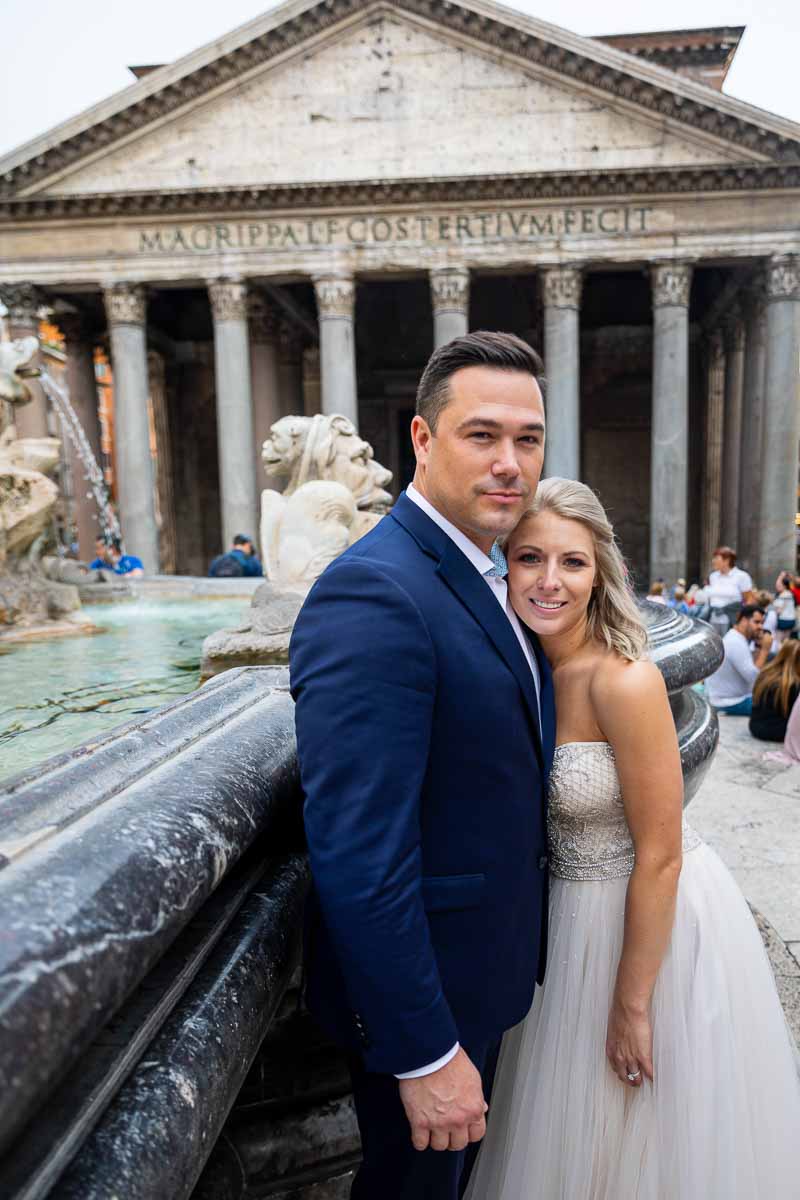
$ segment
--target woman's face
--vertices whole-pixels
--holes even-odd
[[[712,558],[712,570],[719,571],[723,573],[728,573],[730,569],[730,565],[727,559],[720,555],[714,555]]]
[[[564,633],[581,624],[585,619],[596,576],[596,556],[593,538],[589,530],[578,521],[560,517],[548,510],[522,520],[511,535],[507,549],[509,572],[509,594],[513,605],[520,618],[537,634],[547,636]]]

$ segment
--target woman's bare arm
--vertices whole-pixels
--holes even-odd
[[[649,1011],[653,989],[671,935],[678,882],[682,863],[682,818],[683,784],[677,737],[664,683],[658,668],[646,661],[626,664],[612,659],[598,673],[592,689],[596,718],[614,751],[626,815],[635,848],[635,864],[627,889],[624,939],[608,1027],[607,1055],[620,1079],[628,1084],[628,1074],[640,1071],[652,1079],[652,1034]],[[635,1084],[641,1084],[641,1074],[636,1076]]]

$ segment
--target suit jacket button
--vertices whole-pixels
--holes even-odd
[[[548,859],[547,855],[543,855],[539,857],[538,865],[540,870],[544,870],[548,864]]]

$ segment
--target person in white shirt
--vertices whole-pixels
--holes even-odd
[[[796,602],[791,586],[791,576],[783,571],[776,581],[776,595],[773,602],[773,606],[777,619],[777,639],[780,644],[789,637],[796,625]]]
[[[733,626],[723,637],[724,657],[722,666],[706,680],[706,689],[709,700],[717,710],[732,716],[750,716],[752,711],[752,691],[760,670],[766,664],[773,637],[763,629],[765,613],[757,605],[745,605],[740,610]],[[751,642],[755,642],[755,651],[751,650]]]
[[[737,558],[736,551],[726,546],[719,546],[712,555],[712,569],[709,575],[708,602],[710,606],[710,618],[713,624],[724,624],[723,617],[727,619],[728,625],[732,624],[741,605],[751,598],[749,594],[753,591],[753,582],[751,576],[736,565]]]

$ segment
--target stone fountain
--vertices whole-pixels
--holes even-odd
[[[268,487],[262,494],[260,539],[266,582],[256,591],[247,617],[237,628],[218,630],[204,642],[201,675],[203,680],[236,666],[286,664],[292,627],[308,591],[330,562],[372,528],[388,510],[393,500],[386,488],[391,481],[391,473],[374,460],[372,447],[360,437],[352,423],[342,415],[286,416],[273,425],[262,449],[262,460],[267,477],[284,483],[283,492]]]
[[[46,634],[50,636],[84,632],[93,628],[81,608],[77,587],[46,578],[40,559],[58,496],[58,490],[50,475],[58,464],[60,443],[56,438],[17,438],[13,415],[16,408],[31,401],[33,397],[25,380],[40,373],[31,363],[38,350],[38,340],[32,336],[13,341],[0,342],[0,642]]]

